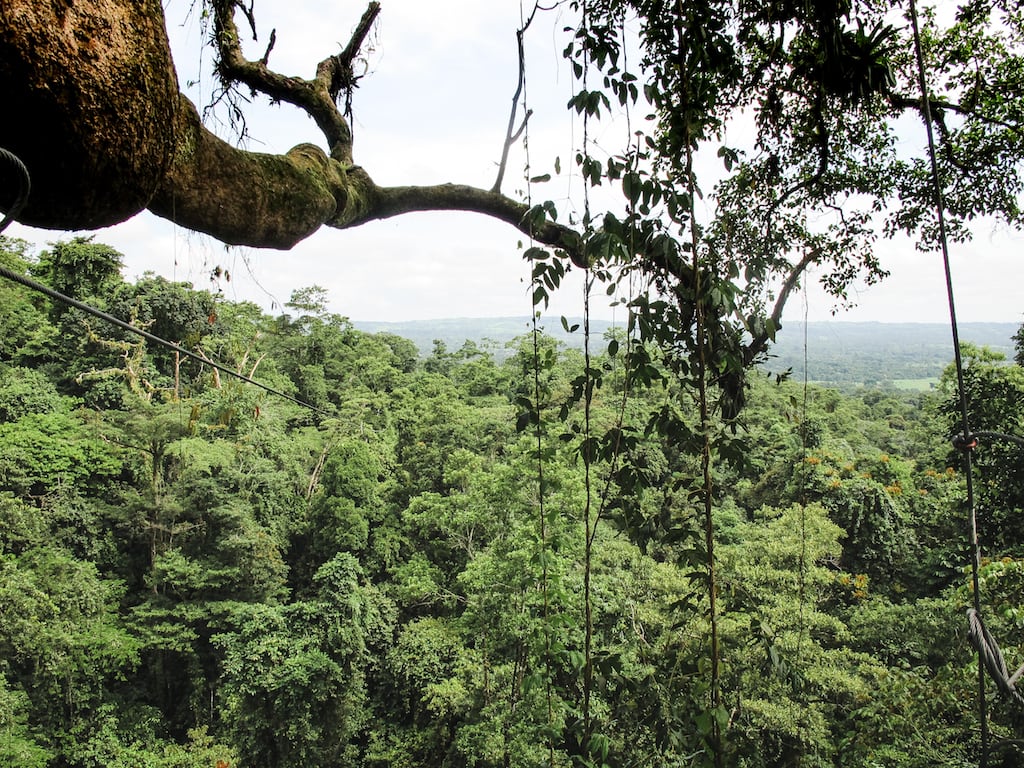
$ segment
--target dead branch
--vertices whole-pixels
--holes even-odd
[[[222,385],[220,377],[220,371],[216,364],[214,363],[201,347],[197,345],[195,349],[196,355],[211,365],[211,367],[213,378],[213,389],[221,389]]]
[[[332,446],[329,442],[324,447],[312,472],[307,487],[305,497],[308,502],[311,498],[317,486],[328,455]]]
[[[517,86],[513,96],[511,108],[496,179],[491,191],[496,193],[500,191],[506,169],[509,152],[512,145],[522,133],[531,115],[531,111],[527,110],[519,129],[515,129],[518,106],[525,84],[525,67],[524,36],[535,16],[539,6],[535,6],[529,17],[523,25],[516,31],[518,63],[518,71]]]
[[[341,54],[328,57],[317,66],[316,77],[310,80],[278,73],[269,68],[267,61],[277,35],[272,33],[270,43],[262,59],[254,61],[245,58],[241,49],[239,32],[234,20],[234,12],[240,5],[233,0],[214,0],[214,35],[218,52],[218,74],[228,84],[240,83],[275,100],[291,104],[303,110],[315,121],[327,140],[332,158],[347,164],[352,163],[352,140],[350,126],[337,107],[337,97],[343,87],[354,82],[352,63],[380,10],[379,2],[370,3],[349,43]],[[252,25],[251,11],[242,9]]]

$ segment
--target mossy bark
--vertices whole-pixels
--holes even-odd
[[[248,152],[231,146],[202,127],[195,106],[181,96],[177,113],[177,146],[173,161],[149,205],[152,211],[189,229],[208,233],[225,243],[287,249],[336,217],[353,195],[354,181],[340,163],[329,158],[321,148],[308,144],[299,145],[283,155]],[[364,185],[373,188],[367,177]]]
[[[165,175],[175,142],[172,117],[176,109],[178,89],[159,0],[87,0],[4,0],[0,5],[0,102],[5,116],[0,120],[0,145],[18,155],[29,169],[33,181],[31,199],[19,219],[33,226],[68,229],[91,229],[122,221],[145,207]]]

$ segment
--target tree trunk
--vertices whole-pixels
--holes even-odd
[[[0,145],[16,154],[28,166],[33,191],[19,220],[33,226],[66,229],[94,229],[123,221],[145,208],[166,175],[175,145],[175,114],[178,103],[178,86],[165,31],[160,0],[4,0],[0,5],[0,99],[6,115],[0,123]],[[14,183],[0,177],[0,201],[10,203]]]

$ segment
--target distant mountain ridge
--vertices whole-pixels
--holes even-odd
[[[761,368],[778,374],[791,369],[794,376],[802,378],[806,345],[808,378],[813,381],[841,384],[868,384],[937,378],[953,358],[950,325],[940,323],[809,322],[805,331],[803,322],[792,321],[785,323],[770,351],[771,357]],[[508,342],[529,332],[532,327],[530,317],[454,318],[434,320],[395,322],[353,321],[355,328],[371,333],[387,332],[411,339],[423,355],[431,353],[435,339],[443,342],[450,351],[458,349],[467,339],[485,346],[498,358],[506,356]],[[1016,323],[963,323],[958,327],[961,341],[989,347],[1012,359],[1014,351],[1012,338],[1021,325]],[[545,332],[570,347],[582,347],[582,332],[566,333],[558,317],[544,317],[540,323]],[[600,339],[612,323],[604,320],[591,320],[591,337]],[[569,324],[582,323],[581,318],[568,318]]]

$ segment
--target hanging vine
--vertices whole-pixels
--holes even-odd
[[[594,533],[597,523],[592,518],[592,467],[594,459],[591,426],[591,412],[595,383],[592,373],[590,338],[590,292],[594,278],[588,258],[584,271],[583,297],[584,367],[582,378],[584,418],[582,441],[580,451],[584,466],[584,506],[583,510],[584,566],[583,598],[584,604],[584,656],[582,690],[582,732],[580,740],[581,751],[588,759],[593,749],[593,722],[591,708],[591,700],[593,685],[593,635],[594,631],[592,582]],[[584,209],[583,218],[584,242],[588,242],[593,235],[588,184],[584,183],[583,190]],[[589,142],[589,129],[590,111],[583,111],[582,165],[586,166],[590,161]],[[587,90],[590,65],[588,48],[583,49],[583,90]],[[581,32],[589,36],[588,21],[588,2],[583,0]]]
[[[540,340],[542,331],[539,326],[540,306],[548,301],[543,282],[546,274],[545,251],[535,247],[531,233],[531,240],[525,254],[527,264],[531,265],[531,292],[532,400],[521,400],[520,405],[525,407],[518,428],[532,423],[535,442],[534,457],[537,475],[537,525],[539,544],[537,559],[540,569],[542,654],[544,671],[543,679],[546,722],[546,744],[549,766],[555,766],[555,714],[553,682],[555,673],[553,655],[551,599],[550,590],[549,512],[546,505],[547,492],[545,479],[544,425],[542,403],[545,398],[541,379],[542,363]],[[499,168],[493,191],[500,191],[511,145],[521,136],[525,153],[525,168],[527,205],[532,207],[531,163],[528,124],[531,113],[527,101],[524,37],[538,10],[537,4],[526,17],[520,2],[520,27],[517,31],[518,77]],[[521,98],[524,116],[521,125],[516,129],[516,115]],[[558,279],[547,278],[552,291],[558,284]],[[554,362],[547,360],[548,368]]]

